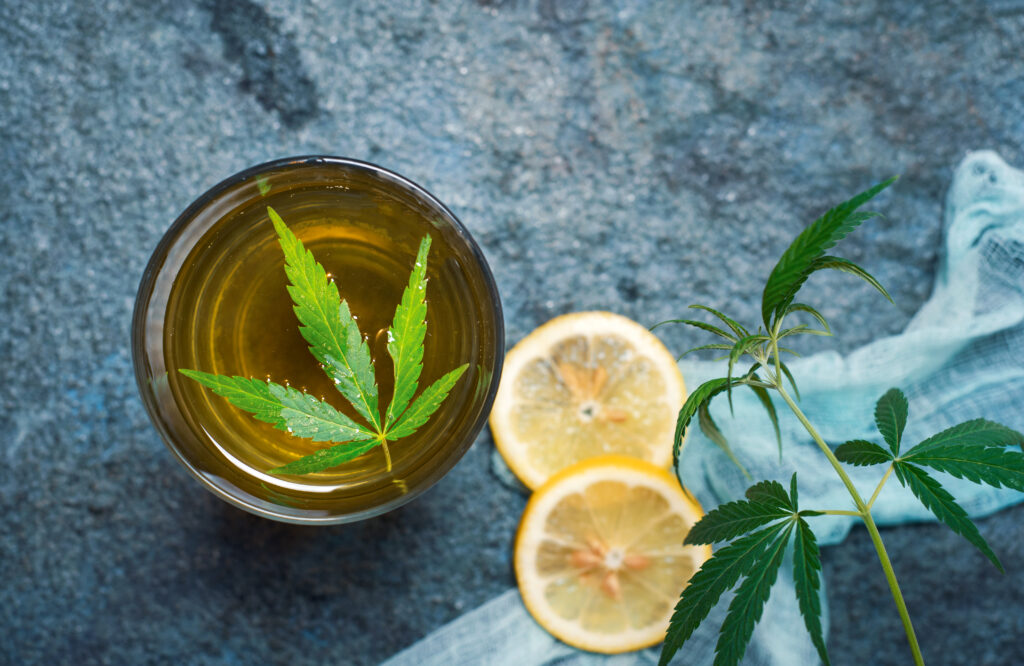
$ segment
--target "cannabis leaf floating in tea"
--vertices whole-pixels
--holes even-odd
[[[388,443],[412,435],[430,419],[467,368],[467,363],[443,375],[414,398],[421,375],[426,328],[426,268],[431,241],[428,235],[422,239],[411,275],[387,334],[387,349],[394,366],[394,395],[385,413],[381,415],[374,363],[367,344],[347,304],[321,264],[288,227],[274,209],[267,208],[286,259],[285,270],[301,334],[309,344],[311,354],[365,423],[352,419],[321,399],[282,384],[237,376],[216,375],[192,369],[178,370],[255,417],[295,436],[337,444],[269,471],[278,474],[307,474],[335,467],[382,445],[389,472],[392,463]]]

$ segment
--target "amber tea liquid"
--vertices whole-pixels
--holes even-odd
[[[183,257],[167,299],[162,335],[166,387],[181,410],[181,426],[188,430],[194,466],[260,500],[306,512],[363,511],[398,497],[431,475],[432,469],[449,456],[453,441],[465,449],[485,417],[495,358],[501,354],[500,334],[494,327],[496,299],[486,290],[490,275],[483,275],[466,241],[425,202],[392,192],[378,174],[339,174],[313,166],[302,173],[269,174],[247,185],[249,198],[223,209]],[[393,392],[393,365],[386,349],[387,331],[412,269],[421,237],[429,234],[433,240],[427,270],[427,331],[420,390],[464,362],[470,366],[430,421],[412,436],[388,444],[393,466],[388,472],[381,446],[339,467],[304,476],[269,474],[269,470],[333,444],[294,437],[258,420],[176,371],[181,368],[272,380],[316,395],[360,423],[362,419],[344,399],[310,353],[293,312],[281,248],[265,209],[273,207],[336,282],[370,347],[376,370],[381,410],[385,411]]]

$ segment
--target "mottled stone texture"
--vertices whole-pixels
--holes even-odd
[[[761,282],[786,240],[830,203],[894,172],[904,178],[878,202],[888,218],[871,222],[843,250],[890,286],[896,308],[843,276],[816,277],[810,297],[834,320],[838,340],[813,340],[805,349],[848,348],[901,329],[929,293],[939,245],[941,201],[953,167],[968,149],[995,148],[1012,164],[1024,165],[1024,4],[1015,0],[984,2],[589,2],[582,0],[369,3],[326,0],[43,0],[0,5],[0,311],[0,510],[0,661],[13,664],[371,664],[514,584],[508,557],[523,498],[496,482],[487,468],[491,440],[486,433],[453,472],[420,500],[387,516],[351,526],[307,530],[261,520],[225,505],[201,489],[171,457],[146,419],[133,382],[128,341],[133,296],[150,252],[173,218],[202,190],[246,165],[288,154],[327,153],[373,160],[419,181],[450,205],[477,237],[491,262],[504,298],[510,343],[559,312],[596,308],[621,312],[648,324],[678,315],[692,301],[715,304],[750,322],[756,318]],[[985,519],[980,526],[1010,572],[1003,578],[963,541],[935,525],[884,531],[930,664],[1008,664],[1024,660],[1024,508]],[[835,664],[903,664],[909,655],[866,534],[857,530],[844,545],[825,550]],[[663,330],[669,347],[680,351],[702,339],[688,330]]]

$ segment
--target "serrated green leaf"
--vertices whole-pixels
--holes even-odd
[[[425,284],[430,237],[423,238],[408,284],[388,332],[388,351],[395,364],[395,391],[384,422],[390,427],[385,437],[382,427],[373,363],[366,340],[362,336],[348,307],[326,272],[272,208],[267,208],[285,257],[285,270],[291,284],[286,288],[292,298],[301,333],[310,345],[310,350],[341,393],[373,428],[369,429],[323,401],[289,387],[237,377],[224,377],[187,369],[181,372],[229,399],[232,404],[252,413],[255,417],[299,437],[320,441],[344,442],[270,471],[278,473],[304,474],[330,468],[358,456],[377,445],[413,434],[436,410],[469,365],[452,370],[428,388],[409,406],[421,373],[426,324]],[[388,469],[391,463],[385,447]]]
[[[384,434],[388,440],[395,440],[411,435],[423,425],[438,408],[445,399],[450,391],[468,367],[468,363],[463,365],[447,373],[424,390],[412,403],[395,424],[391,431]]]
[[[786,337],[806,331],[812,330],[807,324],[799,324],[798,325],[788,328],[780,330],[776,340],[781,340]]]
[[[853,262],[843,258],[832,256],[824,256],[815,260],[809,269],[808,274],[822,270],[831,269],[851,274],[859,277],[867,282],[877,290],[891,303],[893,303],[893,299],[881,283],[863,268]]]
[[[793,303],[786,309],[785,316],[797,312],[805,312],[812,315],[822,326],[825,333],[831,335],[831,330],[827,321],[821,313],[809,305],[801,303]]]
[[[326,441],[342,442],[363,441],[376,437],[375,433],[357,423],[325,402],[293,388],[270,383],[270,393],[282,403],[281,417],[288,432],[297,437],[307,438],[317,442]]]
[[[949,445],[945,446],[934,446],[921,451],[907,453],[902,460],[950,474],[956,478],[964,478],[975,483],[988,485],[998,488],[1005,486],[1019,491],[1024,491],[1024,455],[1020,451],[998,447],[966,446]]]
[[[823,248],[816,255],[811,256],[809,252],[797,258],[801,260],[807,260],[800,264],[802,271],[792,282],[790,291],[785,293],[783,299],[778,302],[770,314],[773,322],[777,322],[792,303],[802,286],[813,272],[813,264],[816,259],[823,255],[823,250],[828,248]],[[844,218],[844,227],[848,226],[850,231],[863,222],[878,215],[875,213],[853,213]],[[840,238],[845,237],[844,232]],[[768,286],[766,283],[766,292]]]
[[[278,236],[286,260],[285,271],[291,283],[287,289],[294,302],[294,311],[301,325],[300,332],[309,344],[311,353],[321,364],[338,389],[357,411],[378,433],[381,428],[378,400],[378,391],[368,345],[362,336],[346,302],[340,299],[337,285],[327,277],[325,269],[287,226],[273,208],[268,207],[268,212]]]
[[[790,500],[793,511],[799,511],[798,500],[797,477],[797,472],[794,472],[791,478],[790,487]]]
[[[418,387],[418,382],[422,369],[423,349],[427,326],[426,322],[427,306],[425,298],[427,282],[426,276],[427,262],[431,239],[429,235],[422,239],[410,278],[394,316],[392,325],[388,331],[387,349],[393,361],[394,371],[394,393],[386,413],[385,430],[389,430],[409,404]]]
[[[739,500],[723,504],[705,514],[690,530],[683,543],[690,545],[700,545],[711,544],[732,539],[747,533],[756,528],[776,520],[792,516],[792,512],[776,505],[753,501]]]
[[[865,440],[852,440],[839,445],[834,452],[837,459],[843,462],[859,466],[866,466],[887,463],[893,461],[893,456],[880,446]]]
[[[873,214],[869,213],[854,213],[857,209],[896,180],[892,178],[863,192],[831,209],[802,231],[782,255],[767,280],[762,297],[762,318],[767,331],[773,330],[773,320],[788,308],[809,274],[810,264]]]
[[[678,361],[690,353],[703,350],[716,350],[729,351],[732,349],[732,345],[719,344],[708,344],[689,349],[675,359]]]
[[[767,412],[773,427],[777,442],[780,461],[782,456],[782,448],[781,435],[777,412],[769,394],[766,388],[758,386],[747,385],[752,389]],[[757,379],[757,375],[752,376]]]
[[[748,571],[730,604],[721,628],[716,648],[715,666],[736,666],[742,658],[749,642],[755,625],[760,619],[781,565],[787,544],[792,533],[793,522],[783,523],[784,529]]]
[[[745,491],[745,495],[750,501],[757,502],[777,507],[791,513],[796,510],[789,495],[787,494],[785,489],[779,482],[772,480],[767,480],[758,483],[750,487]]]
[[[678,319],[673,319],[660,322],[651,328],[652,331],[657,328],[665,324],[672,323],[678,323],[692,326],[711,333],[731,342],[735,342],[736,338],[731,335],[720,328],[711,324],[696,320]]]
[[[898,388],[890,388],[877,402],[874,414],[876,425],[894,456],[898,456],[901,445],[902,435],[906,425],[909,409],[907,398]]]
[[[786,337],[797,334],[803,334],[821,336],[832,336],[831,332],[815,329],[805,324],[800,324],[790,328],[784,329],[780,331],[777,339],[780,340]]]
[[[247,378],[216,375],[182,368],[181,373],[193,379],[229,401],[234,406],[250,413],[257,419],[271,424],[298,437],[308,438],[314,441],[365,441],[376,435],[328,404],[295,389],[271,382]]]
[[[699,304],[693,304],[687,307],[694,309],[702,309],[716,316],[728,326],[738,338],[747,336],[748,332],[746,328],[741,325],[721,312],[707,306]]]
[[[1001,424],[979,418],[964,422],[942,431],[924,440],[907,452],[904,457],[933,448],[943,447],[950,444],[956,444],[962,446],[980,446],[984,447],[1021,445],[1024,441],[1024,437],[1018,432]]]
[[[674,436],[673,451],[673,458],[674,464],[678,465],[681,446],[684,438],[686,429],[694,415],[696,415],[700,405],[725,390],[729,380],[725,378],[716,378],[703,383],[693,392],[689,394],[678,414]]]
[[[738,340],[730,351],[727,376],[729,383],[726,388],[730,410],[732,413],[733,407],[731,389],[733,385],[732,378],[732,374],[733,368],[736,362],[741,356],[758,343],[767,340],[767,336],[759,335],[748,335]]]
[[[379,440],[375,439],[369,442],[351,442],[326,448],[282,466],[270,470],[271,473],[280,474],[292,474],[299,475],[319,472],[340,465],[364,454],[380,444]]]
[[[956,503],[954,499],[938,482],[919,467],[902,461],[896,461],[894,467],[897,478],[904,485],[943,523],[977,547],[1003,573],[1003,567],[974,524],[968,517],[965,511]]]
[[[815,536],[805,520],[799,519],[794,540],[793,573],[796,595],[799,607],[812,641],[823,663],[828,666],[830,662],[825,644],[821,622],[821,607],[819,594],[820,584],[819,575],[821,570],[820,555]]]
[[[786,364],[780,361],[780,367],[783,373],[789,381],[794,391],[797,400],[800,400],[800,393],[794,378]]]
[[[698,406],[698,424],[705,436],[720,448],[737,467],[747,479],[751,478],[749,473],[736,456],[732,450],[727,440],[720,430],[710,414],[708,400]]]
[[[749,570],[787,524],[781,523],[758,531],[740,538],[715,552],[692,577],[682,593],[673,613],[659,660],[659,666],[666,666],[675,654],[689,638],[724,593],[733,587],[737,580]]]
[[[270,382],[237,376],[216,375],[191,369],[179,369],[180,373],[196,381],[211,390],[216,394],[225,398],[233,405],[250,413],[256,419],[271,424],[280,429],[285,430],[284,421],[281,416],[282,403],[270,393]]]

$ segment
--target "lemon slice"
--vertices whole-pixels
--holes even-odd
[[[496,446],[515,475],[533,490],[543,484],[551,475],[573,463],[602,454],[621,454],[643,459],[665,468],[670,463],[676,416],[686,397],[684,381],[673,356],[648,329],[625,317],[607,312],[584,312],[562,315],[544,324],[520,341],[506,356],[503,373],[489,421]]]
[[[603,456],[579,463],[557,474],[531,497],[520,524],[515,545],[514,562],[519,588],[526,607],[539,624],[560,640],[582,649],[606,654],[643,649],[664,640],[674,607],[690,577],[711,554],[710,546],[693,547],[681,545],[691,526],[704,514],[700,506],[667,471],[645,462],[622,456]]]

